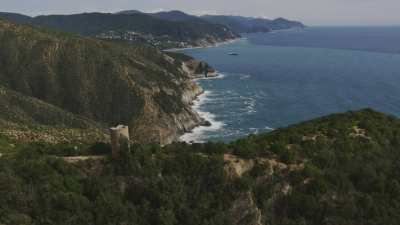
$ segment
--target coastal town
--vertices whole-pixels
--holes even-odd
[[[148,44],[161,49],[176,48],[189,48],[194,46],[187,42],[181,41],[174,41],[173,38],[167,35],[156,36],[152,34],[147,34],[136,31],[130,31],[126,30],[122,31],[117,31],[109,30],[111,31],[106,31],[96,35],[96,38],[107,40],[126,41],[136,43],[141,43]]]

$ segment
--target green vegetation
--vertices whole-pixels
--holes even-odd
[[[8,154],[16,152],[17,148],[18,149],[15,142],[10,140],[9,138],[5,137],[0,135],[0,154]]]
[[[0,159],[0,223],[7,224],[137,224],[230,224],[228,209],[237,192],[234,185],[225,179],[222,159],[218,156],[207,158],[187,152],[182,152],[178,154],[156,151],[154,157],[149,149],[135,148],[135,153],[131,155],[125,155],[121,161],[89,161],[79,164],[69,164],[60,159],[44,155],[39,148],[32,147],[28,149],[22,149],[17,155]]]
[[[301,165],[305,169],[291,171],[287,174],[280,174],[274,177],[275,182],[288,182],[291,186],[290,194],[278,197],[272,205],[270,201],[272,191],[267,188],[274,184],[269,183],[256,187],[257,200],[265,215],[265,220],[272,224],[395,224],[399,222],[400,202],[399,192],[400,188],[399,165],[400,153],[399,149],[400,127],[400,120],[371,110],[364,110],[359,112],[352,112],[329,116],[283,129],[278,130],[268,134],[250,137],[231,144],[234,152],[245,157],[275,157],[284,163]]]
[[[186,224],[256,224],[258,217],[263,224],[287,225],[292,224],[326,225],[331,224],[398,224],[400,207],[400,154],[399,150],[400,120],[371,110],[364,110],[328,116],[265,134],[246,138],[229,144],[219,143],[193,144],[176,143],[162,148],[156,145],[133,145],[131,153],[125,152],[120,160],[96,159],[74,163],[68,163],[54,156],[49,147],[41,145],[32,145],[19,148],[17,153],[4,155],[0,159],[0,224]],[[107,145],[96,144],[91,148],[93,152],[107,152]],[[241,166],[242,175],[233,173],[235,166]]]

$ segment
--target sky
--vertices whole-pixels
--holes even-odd
[[[165,10],[181,10],[191,14],[223,14],[249,16],[272,18],[283,17],[298,20],[310,26],[321,25],[345,25],[349,26],[358,25],[400,25],[400,0],[0,0],[0,11],[13,12],[25,14],[32,16],[38,15],[55,14],[66,14],[88,12],[116,12],[122,10],[136,9],[147,12],[151,12]]]

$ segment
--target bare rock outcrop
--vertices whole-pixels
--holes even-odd
[[[234,201],[234,202],[231,209],[231,213],[233,222],[234,225],[262,225],[262,215],[261,211],[257,206],[255,202],[251,192],[247,192],[242,194]]]

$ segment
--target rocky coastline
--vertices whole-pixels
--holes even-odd
[[[177,130],[176,130],[175,134],[165,138],[161,144],[163,145],[171,143],[175,141],[181,141],[180,137],[186,133],[190,133],[194,128],[202,126],[207,127],[212,126],[211,122],[206,120],[206,119],[201,117],[197,111],[193,107],[195,99],[196,101],[201,95],[205,94],[203,88],[196,83],[195,80],[201,78],[207,78],[204,76],[198,75],[200,74],[195,75],[188,73],[191,79],[187,81],[186,88],[183,93],[182,97],[182,101],[188,106],[184,108],[184,112],[178,115],[174,116],[174,120],[176,125]],[[217,72],[211,76],[213,77],[219,76]]]
[[[210,122],[201,117],[197,111],[193,107],[195,100],[204,93],[202,87],[197,84],[196,80],[200,78],[213,77],[218,76],[218,72],[206,63],[192,58],[184,54],[185,60],[182,60],[182,54],[178,58],[176,54],[172,55],[166,56],[168,61],[179,66],[179,70],[185,76],[176,80],[177,85],[181,88],[181,91],[161,87],[146,91],[142,116],[136,119],[137,123],[131,124],[133,129],[131,135],[133,139],[148,143],[158,143],[162,145],[166,145],[176,141],[180,141],[180,137],[186,133],[190,132],[195,128],[201,126],[211,126]],[[171,95],[179,96],[181,104],[181,108],[176,112],[164,112],[154,100],[154,96],[161,92],[169,93]]]
[[[184,123],[183,129],[180,130],[185,131],[180,133],[179,132],[179,136],[175,137],[174,141],[181,141],[180,137],[186,133],[191,133],[194,128],[201,126],[205,127],[209,127],[212,125],[211,122],[201,117],[197,111],[193,107],[193,102],[199,98],[200,96],[204,94],[204,90],[195,81],[198,79],[204,79],[213,78],[218,76],[218,71],[211,67],[206,63],[202,61],[198,60],[191,60],[190,62],[182,64],[182,69],[189,75],[191,84],[191,88],[186,90],[183,96],[183,101],[190,105],[190,110],[194,115],[194,119],[195,123]],[[177,127],[182,127],[179,122]],[[194,70],[193,68],[198,68]],[[196,67],[193,67],[194,64]]]
[[[192,57],[179,52],[179,48],[163,51],[180,65],[182,72],[186,74],[188,78],[182,97],[183,102],[189,107],[184,109],[185,113],[178,115],[174,118],[176,130],[173,135],[170,135],[163,140],[166,140],[160,143],[163,145],[178,141],[182,141],[181,138],[185,133],[191,133],[194,128],[203,126],[204,127],[208,127],[213,126],[211,122],[201,117],[197,111],[193,107],[194,101],[204,94],[204,90],[198,84],[195,80],[202,79],[207,79],[219,77],[219,72],[206,62]],[[203,48],[217,46],[223,44],[231,43],[240,39],[236,38],[236,39],[229,40],[221,42],[204,44],[202,47],[191,47],[194,48]]]

